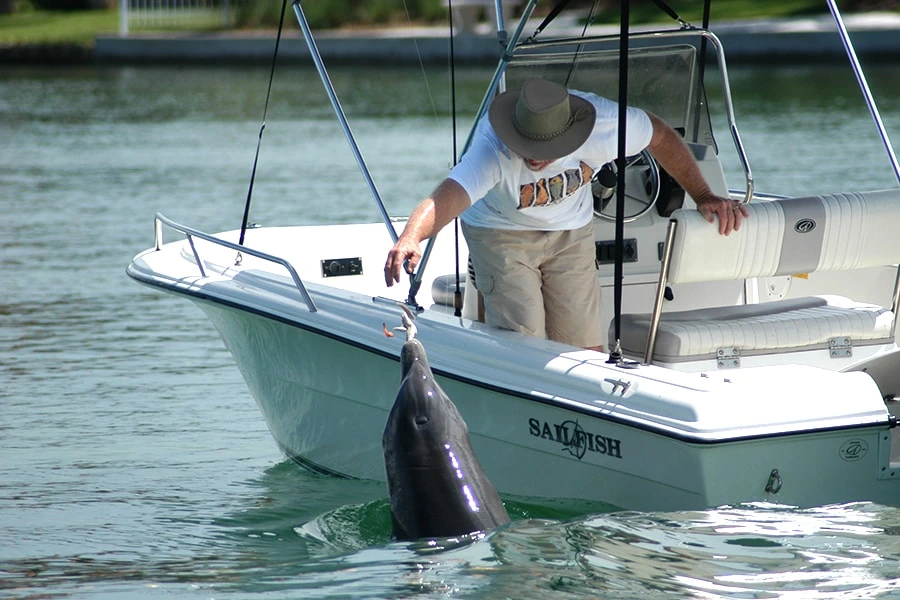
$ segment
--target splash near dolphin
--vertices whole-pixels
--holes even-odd
[[[416,330],[411,313],[405,312],[402,317],[407,337],[401,352],[402,381],[384,431],[382,442],[390,501],[393,535],[398,540],[446,537],[486,531],[509,522],[510,518],[492,483],[488,479],[471,446],[467,426],[455,405],[439,386],[429,365],[424,347],[415,337]]]

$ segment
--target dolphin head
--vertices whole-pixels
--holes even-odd
[[[401,379],[406,378],[410,369],[414,364],[419,363],[430,371],[430,366],[428,362],[427,355],[423,345],[418,339],[411,339],[403,344],[401,351]]]
[[[423,466],[430,463],[430,456],[450,436],[468,434],[468,429],[457,408],[440,387],[435,379],[422,344],[416,339],[406,341],[401,352],[402,381],[388,423],[388,428],[393,428],[393,439],[408,453],[408,459]]]

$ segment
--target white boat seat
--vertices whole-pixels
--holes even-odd
[[[858,303],[840,296],[812,296],[750,305],[741,305],[665,313],[660,321],[653,356],[658,361],[672,363],[716,358],[719,351],[725,348],[739,348],[742,356],[769,353],[773,350],[786,351],[828,349],[834,340],[855,345],[879,344],[891,342],[892,311],[880,306]],[[622,315],[622,347],[630,352],[646,349],[651,317],[650,313]]]
[[[446,274],[434,278],[431,290],[433,302],[437,304],[454,307],[454,297],[456,289],[456,274]],[[465,295],[466,281],[465,273],[460,279],[460,292]]]
[[[750,215],[739,230],[724,237],[694,209],[681,209],[672,214],[673,240],[668,271],[660,282],[660,297],[665,286],[679,283],[743,279],[825,271],[835,271],[897,264],[900,258],[900,189],[755,202],[746,206]],[[678,362],[715,357],[719,349],[738,349],[743,356],[829,347],[829,342],[845,338],[852,344],[893,343],[894,314],[890,308],[860,303],[838,296],[816,296],[751,305],[718,307],[660,314],[653,355],[653,361]],[[645,356],[653,324],[653,314],[622,314],[622,348],[627,354]]]

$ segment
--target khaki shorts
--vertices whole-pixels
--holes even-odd
[[[467,241],[475,274],[475,286],[484,298],[485,323],[581,347],[601,346],[605,336],[601,334],[600,313],[600,290],[596,263],[593,224],[572,231],[531,231],[492,229],[469,226],[463,223],[462,228]]]

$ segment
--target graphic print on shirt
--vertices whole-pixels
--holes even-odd
[[[589,183],[595,170],[581,160],[579,168],[569,169],[561,173],[548,178],[543,178],[533,183],[522,185],[520,189],[518,209],[533,207],[553,205],[563,200],[571,195],[581,187]]]

